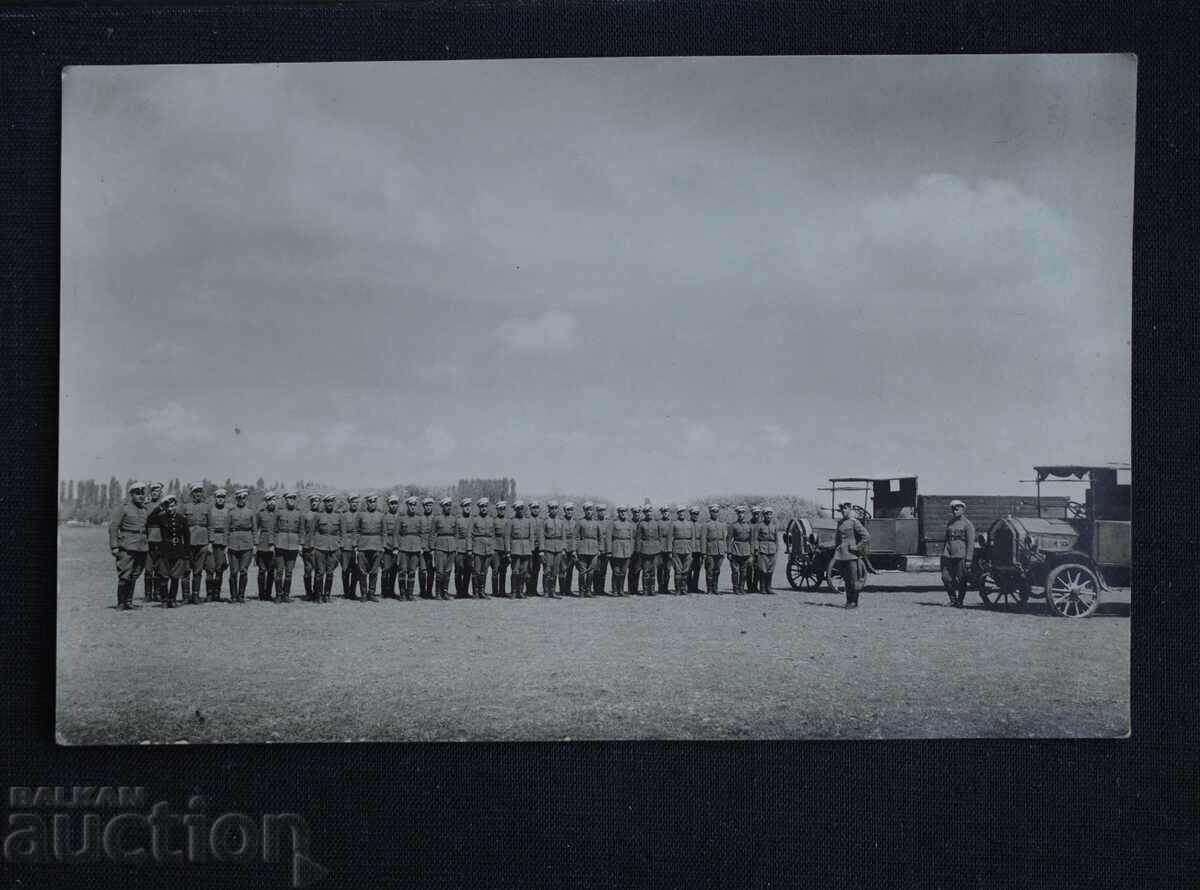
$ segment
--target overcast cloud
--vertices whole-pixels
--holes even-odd
[[[1061,57],[777,58],[74,68],[64,75],[61,475],[311,480],[344,487],[513,475],[522,491],[578,490],[624,499],[752,490],[812,495],[828,475],[905,471],[919,474],[924,491],[1016,492],[1034,462],[1123,459],[1130,455],[1130,279],[1135,67],[1130,56]]]

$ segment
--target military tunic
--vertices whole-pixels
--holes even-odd
[[[229,509],[229,525],[228,556],[231,573],[246,574],[253,559],[255,527],[255,513],[247,507],[234,507]]]
[[[870,541],[869,531],[856,519],[852,517],[840,521],[835,532],[834,570],[840,573],[845,585],[847,604],[857,604],[863,573],[861,558],[862,551]]]
[[[330,580],[339,567],[339,560],[342,536],[342,515],[328,510],[313,514],[309,542],[313,550],[314,574],[319,577],[328,576]],[[319,593],[325,593],[323,588]],[[327,579],[326,584],[331,583]]]
[[[753,545],[755,556],[758,592],[768,594],[773,593],[772,586],[773,575],[777,559],[778,547],[778,527],[775,523],[764,520],[755,526]]]
[[[469,536],[471,548],[472,583],[476,597],[487,597],[486,588],[488,569],[493,563],[495,556],[493,516],[476,515],[470,519]]]
[[[612,589],[615,594],[620,595],[624,594],[624,584],[630,560],[634,551],[634,535],[636,531],[635,523],[627,519],[614,518],[608,528],[607,541],[610,562],[612,569]]]
[[[455,519],[454,527],[456,544],[456,550],[454,556],[454,581],[456,595],[461,598],[469,595],[470,583],[472,575],[472,547],[470,537],[473,520],[469,513],[464,514],[460,513]]]
[[[694,547],[695,523],[688,519],[676,520],[671,522],[669,526],[670,553],[671,565],[674,576],[676,595],[688,594],[692,558]]]
[[[506,546],[511,564],[513,580],[512,587],[514,594],[518,599],[523,597],[524,584],[537,537],[533,521],[530,517],[515,517],[508,521],[506,532]]]
[[[208,524],[209,546],[205,564],[205,571],[214,584],[213,596],[219,599],[220,585],[227,566],[227,547],[229,542],[230,524],[230,507],[227,505],[219,507],[214,503],[210,506]]]
[[[555,595],[559,584],[563,583],[565,552],[567,548],[567,520],[557,516],[544,518],[539,525],[540,546],[543,569],[543,586],[547,594]]]
[[[644,593],[654,595],[658,587],[659,564],[665,561],[663,557],[664,530],[658,520],[644,518],[638,525],[638,544],[637,548],[642,576]]]
[[[452,515],[444,514],[434,516],[430,529],[438,590],[438,594],[444,598],[448,597],[449,582],[458,548],[457,535],[457,518]]]
[[[704,562],[706,585],[706,591],[711,594],[719,593],[719,577],[722,564],[728,550],[728,524],[720,520],[711,519],[701,526],[701,543]]]
[[[114,551],[118,581],[126,587],[119,587],[119,594],[128,594],[118,598],[118,606],[131,599],[133,586],[145,568],[148,552],[146,523],[148,511],[144,505],[139,507],[130,500],[124,503],[113,512],[108,528],[110,550]]]
[[[493,554],[492,571],[492,593],[496,595],[505,595],[507,576],[510,563],[510,558],[508,548],[508,526],[511,521],[511,517],[501,516],[493,516],[492,521]]]
[[[190,542],[188,561],[194,584],[198,587],[200,577],[204,572],[208,554],[210,505],[205,501],[197,502],[192,500],[182,505],[179,511],[188,521]]]
[[[973,524],[963,515],[952,518],[947,524],[940,562],[942,582],[952,600],[961,605],[965,598],[968,581],[968,568],[974,554],[975,538],[975,530]]]
[[[600,521],[585,517],[575,521],[574,530],[575,551],[578,562],[581,593],[589,596],[595,583],[596,562],[602,548],[603,531]]]
[[[734,593],[745,593],[745,578],[746,570],[753,553],[752,541],[754,528],[751,524],[743,520],[739,520],[728,525],[727,550],[730,563]]]
[[[274,540],[275,546],[273,565],[276,587],[284,598],[290,598],[290,588],[295,562],[305,538],[305,514],[298,508],[285,508],[276,511]]]

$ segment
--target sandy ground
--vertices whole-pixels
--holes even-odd
[[[139,582],[135,612],[116,611],[114,571],[103,529],[65,526],[60,532],[56,725],[60,741],[71,744],[304,741],[821,738],[1117,736],[1129,731],[1130,591],[1107,592],[1097,615],[1079,621],[1056,618],[1037,599],[1021,614],[988,611],[972,593],[964,610],[950,608],[934,573],[875,575],[858,611],[844,611],[836,594],[789,590],[779,562],[776,595],[711,596],[360,603],[340,600],[338,582],[332,604],[258,602],[252,570],[246,605],[206,604],[169,611],[143,604]],[[293,588],[303,591],[298,564]]]

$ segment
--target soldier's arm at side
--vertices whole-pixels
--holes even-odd
[[[111,551],[115,554],[119,550],[120,542],[120,537],[119,533],[125,507],[121,506],[114,511],[111,516],[108,528],[109,546]]]
[[[975,529],[972,523],[968,520],[964,519],[966,523],[967,529],[966,556],[966,562],[970,564],[973,560],[975,546]]]

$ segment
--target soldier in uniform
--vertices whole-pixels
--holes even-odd
[[[845,582],[846,608],[857,608],[862,575],[861,557],[864,549],[870,542],[870,535],[866,529],[853,515],[853,505],[847,501],[839,505],[842,515],[835,534],[834,566],[841,574]]]
[[[640,535],[641,515],[638,507],[635,505],[629,508],[629,519],[632,531],[633,551],[629,558],[626,569],[627,582],[625,586],[626,592],[631,595],[638,595],[641,591],[640,581],[641,569],[641,554]]]
[[[530,567],[525,591],[528,596],[536,596],[538,592],[538,580],[543,568],[542,555],[540,544],[540,534],[543,523],[540,513],[541,504],[534,500],[529,502],[528,509],[535,531],[539,536],[530,559]]]
[[[424,542],[421,557],[421,567],[418,573],[421,597],[428,599],[434,596],[433,590],[436,577],[435,555],[433,547],[434,501],[432,497],[427,496],[422,499],[423,515],[420,517],[418,527]]]
[[[471,498],[463,498],[460,503],[461,512],[455,523],[456,551],[454,555],[454,573],[455,593],[457,598],[469,598],[472,572],[472,553],[470,536],[473,519],[471,512],[473,502]]]
[[[675,509],[676,519],[669,523],[666,545],[669,565],[673,575],[676,595],[684,595],[688,593],[688,583],[690,574],[693,546],[694,525],[687,517],[687,507],[678,504]]]
[[[600,530],[600,549],[595,560],[591,584],[591,588],[594,595],[605,595],[607,587],[607,579],[610,553],[608,547],[610,526],[612,521],[606,516],[607,506],[603,503],[596,503],[595,508],[597,516],[596,520]]]
[[[506,548],[512,566],[512,589],[514,598],[524,598],[526,576],[536,539],[536,533],[531,519],[525,515],[525,503],[519,500],[514,503],[515,516],[507,524]]]
[[[503,514],[510,508],[507,500],[497,500],[496,505],[496,516],[492,520],[492,596],[509,596],[505,589],[509,573],[509,565],[511,561],[509,551],[509,524],[512,520]]]
[[[357,529],[359,516],[359,495],[351,494],[346,497],[347,511],[341,514],[341,549],[340,558],[343,592],[343,598],[356,600],[360,574],[358,563]]]
[[[441,514],[433,518],[431,530],[432,547],[434,554],[436,577],[436,597],[445,600],[449,598],[450,581],[458,548],[456,531],[457,525],[456,518],[452,514],[452,499],[444,496],[440,502]]]
[[[248,582],[248,572],[255,553],[255,513],[247,507],[248,489],[242,488],[235,491],[235,505],[229,512],[229,541],[227,553],[231,576],[230,582],[232,602],[243,603]]]
[[[744,568],[745,582],[744,586],[747,592],[753,593],[759,590],[759,581],[756,561],[752,554],[751,558],[746,564]],[[762,508],[760,504],[753,504],[750,509],[750,520],[752,538],[761,522]]]
[[[208,528],[209,540],[206,557],[205,568],[208,584],[208,600],[214,602],[221,602],[221,590],[224,574],[228,566],[227,557],[227,546],[229,541],[230,521],[230,509],[226,504],[226,489],[218,488],[214,493],[214,501],[209,510]],[[231,572],[231,600],[233,596],[235,584],[234,576]]]
[[[383,515],[383,553],[381,563],[381,598],[395,598],[399,559],[399,552],[396,542],[397,529],[400,516],[399,510],[400,498],[394,494],[388,497],[387,502],[388,509]]]
[[[148,601],[158,601],[160,586],[157,582],[158,546],[161,542],[161,530],[156,526],[147,528],[147,556],[145,568],[144,587],[144,598]],[[162,500],[164,487],[162,483],[155,482],[149,484],[147,507],[148,512],[159,504]]]
[[[314,550],[311,544],[313,520],[321,507],[320,495],[314,494],[309,497],[308,509],[302,515],[302,545],[301,554],[303,579],[306,600],[310,601],[314,599],[313,579],[314,571]]]
[[[754,529],[746,520],[747,506],[739,505],[735,508],[736,521],[728,526],[727,548],[732,576],[733,592],[741,595],[746,592],[746,570],[753,553],[752,541]]]
[[[204,485],[194,483],[190,488],[190,501],[183,506],[181,512],[188,522],[189,530],[190,551],[188,560],[190,569],[190,585],[185,582],[184,599],[191,604],[199,604],[199,595],[209,548],[209,528],[210,506],[204,499]]]
[[[600,553],[603,530],[601,525],[594,517],[594,505],[590,502],[584,502],[583,507],[584,516],[576,521],[574,535],[579,576],[580,594],[584,597],[592,597],[597,569],[596,563]]]
[[[273,569],[275,577],[275,587],[278,602],[290,602],[290,592],[295,563],[305,539],[305,514],[297,506],[297,492],[288,490],[284,496],[284,507],[276,512],[274,540],[274,554]]]
[[[635,537],[637,526],[627,518],[628,509],[623,504],[617,506],[617,516],[608,527],[606,545],[612,570],[612,591],[614,596],[621,597],[625,595],[625,580],[627,567],[634,553]],[[636,590],[631,586],[631,592]]]
[[[700,507],[690,505],[688,509],[690,521],[693,525],[693,532],[692,543],[693,547],[687,588],[689,592],[700,593],[700,578],[704,565],[704,555],[701,537]]]
[[[158,528],[160,532],[159,541],[160,545],[157,550],[156,579],[159,600],[164,608],[174,608],[181,580],[189,574],[190,541],[188,519],[177,511],[177,500],[174,495],[168,495],[152,510],[147,518],[147,528]]]
[[[576,521],[574,514],[575,505],[571,502],[566,502],[563,507],[564,548],[559,564],[558,590],[561,595],[570,595],[572,587],[573,575],[577,566],[577,554]],[[581,576],[577,595],[582,596],[583,581]]]
[[[490,501],[486,496],[477,501],[478,512],[470,521],[471,566],[473,578],[474,596],[478,598],[490,598],[486,588],[488,569],[495,557],[493,518],[489,514]]]
[[[662,545],[662,551],[657,562],[658,568],[658,593],[666,594],[670,592],[670,577],[672,566],[672,540],[674,521],[670,516],[670,508],[665,505],[659,508],[660,515],[659,522],[659,534]]]
[[[257,567],[257,593],[260,600],[271,601],[274,576],[274,537],[276,514],[276,497],[274,492],[269,491],[264,494],[264,501],[255,514],[255,560]]]
[[[778,528],[773,522],[773,508],[767,505],[762,512],[762,521],[756,526],[755,536],[752,543],[756,568],[758,591],[765,594],[773,594],[772,583],[778,552]]]
[[[384,514],[378,510],[378,496],[372,492],[366,496],[366,510],[358,513],[355,527],[356,557],[356,566],[365,602],[377,602],[376,591],[385,543]]]
[[[720,504],[709,504],[709,520],[700,527],[701,552],[703,556],[706,582],[706,591],[710,594],[719,594],[719,579],[722,562],[727,552],[728,527],[719,517]]]
[[[405,513],[397,520],[395,541],[398,552],[398,578],[400,594],[405,600],[412,601],[418,577],[422,577],[421,588],[423,592],[423,561],[427,543],[427,524],[424,517],[418,515],[416,511],[418,500],[415,496],[409,496],[406,500]]]
[[[659,522],[653,518],[651,505],[645,505],[642,510],[643,518],[638,527],[639,541],[638,553],[643,583],[643,595],[656,595],[658,586],[659,564],[662,559],[662,531]]]
[[[115,561],[117,574],[117,605],[120,610],[131,610],[134,591],[138,578],[146,568],[147,554],[147,511],[145,501],[145,483],[137,482],[129,486],[128,499],[113,512],[108,529],[110,551]]]
[[[566,521],[558,517],[559,503],[552,499],[547,506],[549,515],[540,525],[537,532],[543,570],[543,587],[545,595],[551,598],[557,598],[566,541]]]
[[[309,541],[313,554],[314,575],[313,580],[313,595],[320,602],[329,603],[335,575],[339,567],[343,524],[341,515],[335,512],[335,496],[327,493],[322,499],[323,511],[313,516]]]
[[[947,524],[943,549],[940,561],[942,582],[950,598],[952,605],[961,609],[964,603],[975,543],[975,528],[965,514],[965,502],[955,499],[950,502],[951,517]]]

